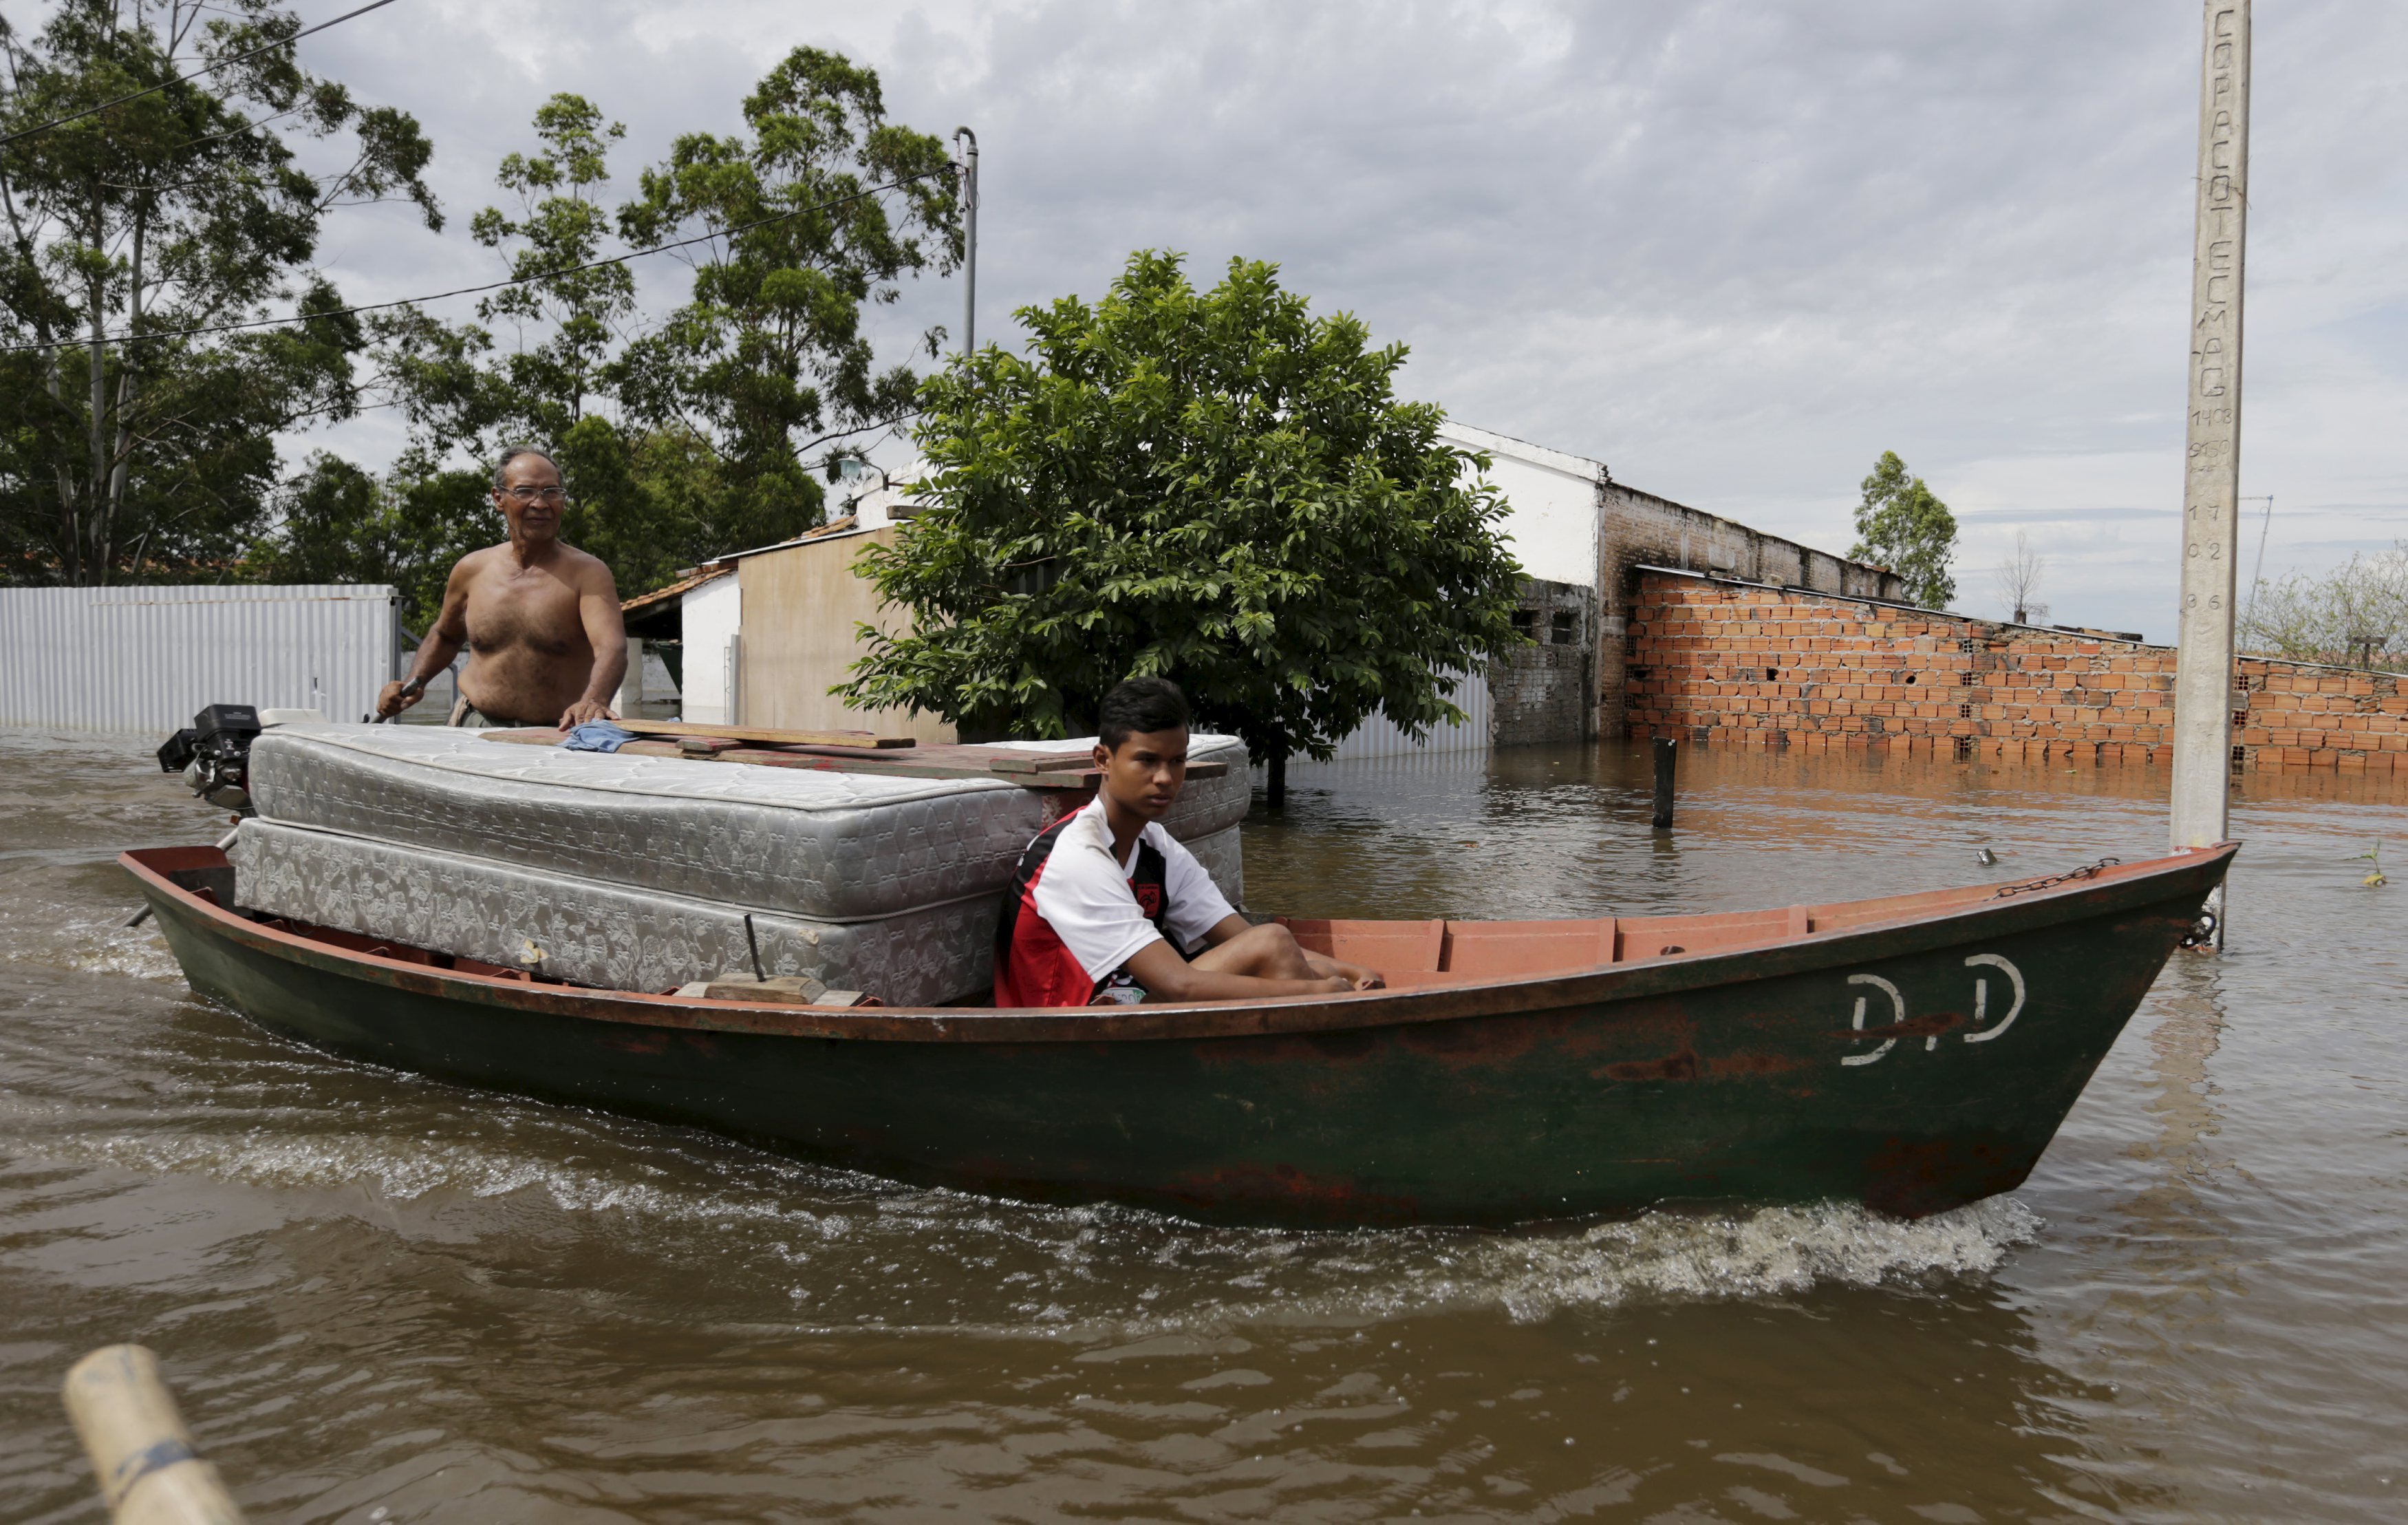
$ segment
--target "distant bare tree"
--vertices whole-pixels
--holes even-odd
[[[2398,668],[2408,661],[2408,540],[2373,555],[2357,554],[2323,580],[2294,572],[2273,582],[2260,580],[2239,634],[2244,650],[2257,654],[2363,668]]]
[[[1994,570],[1995,583],[2004,604],[2011,611],[2010,619],[2016,624],[2038,624],[2046,622],[2049,606],[2033,599],[2046,568],[2046,560],[2033,549],[2025,531],[2017,529],[2014,550]]]

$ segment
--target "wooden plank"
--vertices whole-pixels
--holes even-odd
[[[639,736],[707,737],[773,745],[838,746],[877,749],[906,748],[918,744],[912,736],[849,730],[813,730],[637,719],[622,719],[613,723]]]
[[[987,766],[996,773],[1013,774],[1087,770],[1094,767],[1092,751],[1054,755],[1016,754],[994,757]]]
[[[882,756],[856,755],[838,756],[818,750],[774,751],[741,749],[722,754],[717,760],[812,768],[824,770],[906,777],[988,779],[1037,789],[1093,788],[1102,773],[1090,763],[1075,770],[1066,769],[1038,773],[998,773],[974,760],[957,761],[942,757],[898,754]],[[1187,776],[1195,779],[1225,777],[1230,765],[1221,762],[1191,765]]]
[[[835,757],[812,753],[744,749],[722,754],[714,760],[853,774],[930,779],[955,779],[1007,783],[1029,789],[1058,791],[1091,790],[1096,775],[1063,772],[1019,775],[997,775],[982,767],[924,762],[898,753],[893,761],[865,757]]]
[[[630,741],[619,748],[619,755],[673,757],[700,762],[738,763],[901,777],[988,780],[1045,791],[1094,791],[1102,774],[1087,757],[1043,772],[996,773],[992,757],[967,747],[944,746],[910,750],[837,747],[770,748],[736,744],[728,737],[744,733],[746,727],[695,727],[695,735]],[[523,745],[558,746],[566,734],[553,728],[480,731],[482,740]],[[1192,780],[1226,776],[1230,765],[1218,761],[1191,764],[1186,774]],[[688,742],[696,740],[723,743],[708,755],[688,749]]]

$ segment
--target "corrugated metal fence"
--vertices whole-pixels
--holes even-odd
[[[1450,698],[1467,715],[1462,725],[1434,727],[1426,740],[1418,743],[1386,718],[1376,714],[1338,743],[1332,760],[1355,760],[1462,751],[1485,751],[1491,744],[1491,698],[1485,673],[1475,673],[1458,682]]]
[[[393,674],[400,637],[394,589],[383,585],[219,585],[0,590],[0,725],[57,729],[165,733],[185,725],[203,705],[219,702],[320,709],[332,720],[355,720],[372,707],[377,691]]]

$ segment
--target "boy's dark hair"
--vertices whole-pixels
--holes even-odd
[[[1123,681],[1106,695],[1098,711],[1098,737],[1105,748],[1116,752],[1132,734],[1144,734],[1187,727],[1192,716],[1185,696],[1177,685],[1161,677],[1146,676]]]

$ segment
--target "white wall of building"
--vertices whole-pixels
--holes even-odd
[[[1595,589],[1598,579],[1601,512],[1599,490],[1607,476],[1603,464],[1450,421],[1439,430],[1441,439],[1461,448],[1489,453],[1493,461],[1487,478],[1505,497],[1509,511],[1498,525],[1527,576]]]
[[[740,662],[741,599],[739,579],[733,574],[723,576],[683,594],[681,602],[683,649],[682,659],[681,717],[688,721],[713,724],[739,724],[743,717],[732,712],[737,689],[730,686],[736,664]]]

